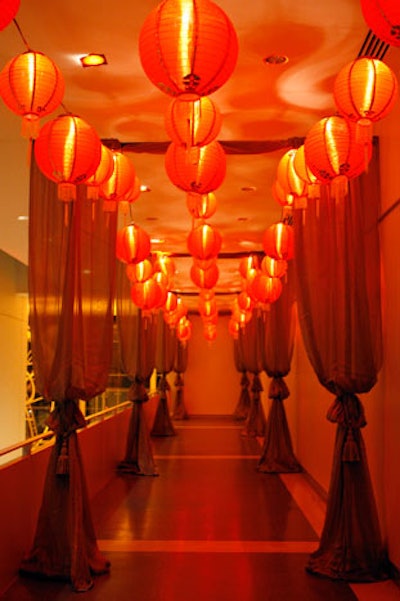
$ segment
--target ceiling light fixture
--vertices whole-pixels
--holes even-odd
[[[104,54],[92,53],[87,54],[87,55],[80,57],[80,60],[83,67],[94,67],[108,64],[106,58]]]
[[[142,193],[146,192],[150,192],[151,190],[152,189],[148,186],[144,184],[141,184],[140,187],[140,192]]]
[[[268,64],[275,65],[285,64],[285,63],[289,62],[289,58],[285,55],[273,54],[264,58],[263,61]]]

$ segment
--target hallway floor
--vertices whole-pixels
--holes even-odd
[[[93,589],[83,594],[85,601],[333,601],[392,601],[400,599],[400,591],[392,582],[350,586],[343,582],[334,582],[307,574],[304,568],[309,555],[317,546],[324,515],[324,504],[302,474],[274,475],[258,473],[255,469],[260,452],[258,440],[241,437],[242,426],[230,418],[193,418],[184,422],[176,422],[177,437],[152,438],[159,477],[115,476],[92,505],[99,547],[111,561],[110,575],[96,577]],[[5,601],[68,601],[77,597],[68,584],[20,577],[1,599]]]

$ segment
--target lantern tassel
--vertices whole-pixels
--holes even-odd
[[[26,116],[22,117],[21,129],[21,133],[22,137],[30,139],[30,140],[35,139],[38,137],[40,129],[40,122],[38,118],[34,118]]]
[[[58,184],[57,188],[58,192],[58,196],[59,200],[66,202],[75,201],[76,199],[76,186],[73,184],[67,182],[63,182]]]

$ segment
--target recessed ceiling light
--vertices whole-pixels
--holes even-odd
[[[263,61],[268,64],[277,65],[288,63],[289,59],[288,57],[284,55],[273,54],[264,58]]]
[[[248,221],[248,218],[246,217],[239,217],[236,219],[240,222],[244,222]]]
[[[29,220],[29,216],[27,215],[19,215],[17,218],[18,221],[27,221]]]
[[[151,243],[158,244],[164,243],[166,241],[163,239],[155,238],[151,238]]]
[[[150,192],[151,190],[152,189],[148,186],[143,184],[141,185],[140,186],[140,192]]]
[[[159,220],[157,219],[159,218],[150,216],[145,218],[147,220],[145,221],[154,222]]]
[[[242,191],[247,192],[252,192],[257,190],[256,186],[252,186],[248,185],[250,186],[243,186],[241,189]]]
[[[87,54],[87,55],[80,57],[80,60],[83,67],[94,67],[103,65],[107,64],[107,60],[104,54],[92,53]]]

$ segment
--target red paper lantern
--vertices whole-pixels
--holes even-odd
[[[160,309],[164,307],[167,298],[168,290],[167,284],[164,274],[160,273],[161,272],[157,272],[153,274],[152,278],[156,284],[158,291],[158,298],[157,302],[155,306],[156,309]]]
[[[139,53],[143,69],[150,81],[162,91],[173,96],[185,93],[195,94],[199,96],[209,95],[223,85],[231,75],[237,61],[238,49],[237,37],[233,26],[225,13],[215,4],[208,0],[163,0],[147,17],[140,32],[139,41]]]
[[[29,50],[11,59],[0,72],[0,94],[3,100],[10,110],[23,118],[22,127],[22,134],[27,137],[36,138],[39,132],[39,119],[53,112],[60,104],[64,95],[65,86],[63,77],[61,72],[53,61],[42,53]]]
[[[116,203],[124,197],[134,187],[136,174],[135,169],[130,159],[120,151],[112,151],[113,169],[111,176],[99,187],[99,196],[104,199],[103,208],[106,210],[116,210]]]
[[[253,310],[254,302],[250,295],[245,291],[242,291],[242,292],[238,294],[237,299],[239,309],[244,312]]]
[[[232,305],[232,317],[240,326],[244,326],[247,323],[252,319],[252,310],[250,310],[244,311],[240,309],[238,302],[238,298],[236,297],[233,302]]]
[[[64,114],[48,122],[43,126],[35,143],[34,151],[37,164],[39,168],[47,178],[58,184],[58,195],[61,200],[74,200],[76,196],[76,185],[85,182],[95,173],[101,158],[101,142],[95,130],[81,118],[70,114]]]
[[[159,288],[156,282],[151,278],[144,282],[136,283],[131,286],[131,298],[135,305],[145,311],[149,311],[155,308],[159,301],[159,297],[160,293]]]
[[[259,270],[259,260],[257,255],[248,255],[250,256],[244,257],[240,260],[239,267],[239,271],[241,275],[244,279],[247,279],[250,270]]]
[[[167,277],[168,281],[172,279],[175,273],[175,264],[172,258],[166,254],[161,252],[155,254],[153,261],[154,271],[158,271],[162,273]]]
[[[215,194],[211,192],[207,194],[200,194],[192,192],[188,192],[186,198],[187,207],[191,215],[196,219],[208,219],[213,216],[217,208],[217,204]]]
[[[206,319],[211,317],[217,314],[217,303],[215,297],[208,299],[204,299],[201,297],[199,297],[198,305],[199,307],[199,312],[202,317]]]
[[[167,313],[171,313],[175,311],[177,309],[178,301],[177,303],[178,299],[177,294],[171,291],[168,291],[166,300],[165,301],[164,308]]]
[[[183,317],[187,315],[187,308],[183,301],[181,297],[178,296],[176,300],[177,300],[177,304],[175,310],[171,311],[164,311],[164,319],[170,326],[175,327],[179,320]]]
[[[215,340],[217,335],[217,328],[216,324],[209,323],[205,323],[203,331],[205,339],[210,342]]]
[[[194,257],[201,260],[207,260],[216,257],[220,250],[222,242],[221,236],[217,229],[208,224],[204,223],[191,230],[188,237],[187,242],[189,253]]]
[[[20,4],[20,0],[0,0],[0,30],[5,29],[8,25],[15,17],[19,9]]]
[[[400,46],[400,6],[397,0],[361,0],[361,7],[364,18],[368,26],[379,39],[384,41],[393,46]]]
[[[186,317],[182,317],[177,323],[176,328],[176,335],[178,339],[182,342],[185,342],[189,340],[191,336],[192,332],[192,324]]]
[[[265,254],[275,259],[282,259],[286,261],[292,259],[294,254],[294,236],[293,227],[284,223],[276,223],[269,227],[265,232],[263,238],[263,246]]]
[[[97,200],[99,195],[99,186],[105,182],[111,175],[113,170],[113,157],[111,151],[107,147],[102,144],[101,147],[101,157],[100,162],[94,174],[85,182],[87,187],[87,198],[93,200]]]
[[[305,156],[308,167],[321,182],[330,183],[340,176],[350,179],[358,176],[365,170],[366,164],[371,155],[371,144],[366,145],[356,140],[355,124],[340,116],[336,115],[319,120],[308,132],[304,144]]]
[[[196,146],[203,146],[213,141],[217,136],[220,130],[222,121],[220,113],[216,105],[206,96],[194,99],[185,96],[175,98],[168,107],[165,117],[165,125],[167,133],[173,142],[184,146],[188,148]]]
[[[199,267],[193,264],[190,271],[190,276],[194,284],[200,288],[210,289],[214,288],[218,281],[219,275],[219,271],[216,263],[208,269],[204,270]]]
[[[150,252],[151,243],[148,234],[141,228],[132,222],[117,232],[116,245],[116,255],[118,259],[125,263],[138,263],[147,258]]]
[[[228,323],[228,331],[231,336],[235,339],[237,339],[239,334],[240,324],[232,317],[231,317]]]
[[[128,190],[128,192],[121,197],[118,202],[118,206],[121,210],[122,214],[126,215],[129,213],[130,207],[139,197],[141,192],[141,186],[139,178],[135,175],[133,186]]]
[[[272,186],[272,193],[273,197],[281,206],[286,207],[291,207],[294,202],[294,197],[291,193],[287,193],[284,189],[279,181],[275,180]]]
[[[172,142],[169,146],[165,156],[165,166],[167,174],[172,183],[179,188],[187,192],[196,192],[200,194],[205,194],[213,191],[221,185],[225,177],[226,171],[226,158],[225,153],[221,145],[216,140],[207,145],[186,150],[184,146],[178,145]]]
[[[252,297],[256,302],[267,303],[273,303],[278,299],[282,291],[282,283],[280,279],[276,277],[271,277],[263,273],[259,273],[254,279],[250,287],[249,291]]]
[[[336,105],[340,113],[358,125],[357,135],[368,141],[372,134],[372,123],[382,119],[392,110],[398,95],[398,83],[395,75],[388,65],[377,59],[368,57],[361,57],[344,66],[335,79],[333,92]],[[363,134],[361,129],[367,130]]]
[[[293,166],[297,174],[307,185],[307,195],[311,198],[319,198],[320,194],[320,183],[317,177],[313,173],[308,166],[305,157],[304,144],[297,149],[294,160]]]
[[[128,263],[126,269],[126,273],[129,280],[134,283],[142,283],[146,281],[152,277],[153,273],[153,265],[149,259],[145,259],[137,263]]]
[[[294,161],[296,154],[296,149],[291,149],[283,155],[278,164],[277,171],[277,181],[280,185],[286,194],[286,197],[290,195],[296,198],[305,196],[307,192],[307,187],[305,182],[298,175],[294,167]],[[288,202],[285,204],[293,204]]]
[[[282,278],[286,274],[288,265],[286,260],[280,259],[275,259],[269,256],[265,256],[262,260],[261,265],[261,271],[267,275],[271,277],[275,277]]]

